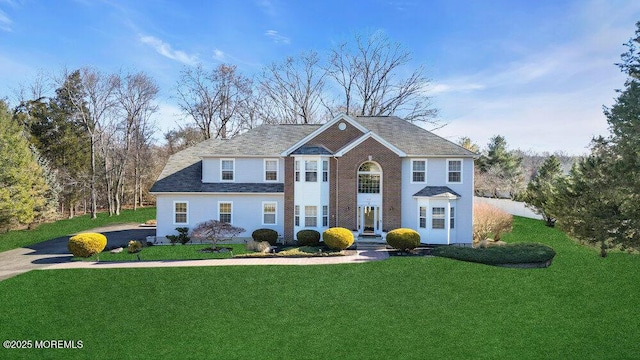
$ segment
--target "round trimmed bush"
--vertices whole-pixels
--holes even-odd
[[[302,230],[297,233],[296,236],[298,243],[298,245],[303,246],[319,246],[321,234],[317,231],[308,229],[306,230]]]
[[[103,235],[98,233],[84,233],[73,236],[69,239],[68,244],[68,249],[74,256],[79,257],[89,257],[95,254],[102,252],[106,246],[107,242],[107,238]]]
[[[262,229],[258,229],[252,232],[252,236],[253,240],[257,242],[261,242],[265,241],[269,243],[271,246],[275,246],[277,243],[278,238],[278,234],[276,230],[264,228]]]
[[[386,236],[386,242],[392,247],[399,250],[406,251],[414,249],[420,245],[420,234],[416,231],[412,229],[406,228],[400,228],[390,231]]]
[[[334,249],[343,250],[351,246],[354,241],[354,237],[352,232],[348,229],[340,227],[333,227],[335,228],[330,228],[323,232],[323,240],[326,245],[330,248]]]

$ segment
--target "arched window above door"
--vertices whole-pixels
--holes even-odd
[[[365,194],[377,194],[381,192],[381,177],[382,173],[381,169],[379,165],[373,162],[369,161],[364,163],[359,167],[358,172],[358,193]]]

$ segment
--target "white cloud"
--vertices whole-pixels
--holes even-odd
[[[151,46],[160,54],[168,58],[182,63],[188,65],[195,65],[198,61],[197,55],[190,55],[183,51],[179,50],[173,50],[171,45],[159,39],[152,36],[148,36],[140,35],[140,41]]]
[[[12,32],[12,28],[11,26],[13,22],[12,21],[6,14],[6,13],[1,10],[0,11],[0,30],[8,32]]]
[[[220,61],[224,61],[226,57],[226,54],[221,50],[216,48],[214,51],[213,58],[216,60]]]
[[[278,31],[274,30],[268,30],[263,34],[266,36],[272,39],[272,41],[278,44],[290,44],[290,38],[287,37],[279,34]]]

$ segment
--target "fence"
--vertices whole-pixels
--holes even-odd
[[[530,218],[537,219],[542,219],[542,217],[534,212],[530,209],[526,207],[525,203],[521,202],[517,202],[509,199],[502,199],[492,198],[478,197],[474,197],[474,202],[481,203],[486,203],[493,206],[501,209],[513,215]]]

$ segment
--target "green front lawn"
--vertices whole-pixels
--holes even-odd
[[[24,230],[12,231],[0,234],[0,252],[31,245],[45,241],[73,234],[95,228],[113,224],[124,223],[136,223],[140,224],[156,217],[156,207],[148,207],[135,210],[123,210],[119,216],[110,216],[106,213],[99,213],[97,219],[91,219],[89,215],[78,216],[72,219],[66,219],[51,223],[41,224],[37,228],[30,230]]]
[[[550,245],[558,252],[552,265],[545,269],[517,269],[496,267],[441,258],[417,257],[393,257],[385,261],[357,264],[311,266],[264,266],[34,271],[0,282],[0,339],[40,339],[83,340],[83,349],[0,349],[0,358],[240,358],[245,359],[264,358],[461,359],[638,359],[638,340],[640,336],[640,256],[616,253],[600,259],[596,250],[577,245],[560,232],[546,227],[539,221],[516,218],[513,233],[503,236],[506,242],[538,242]]]

